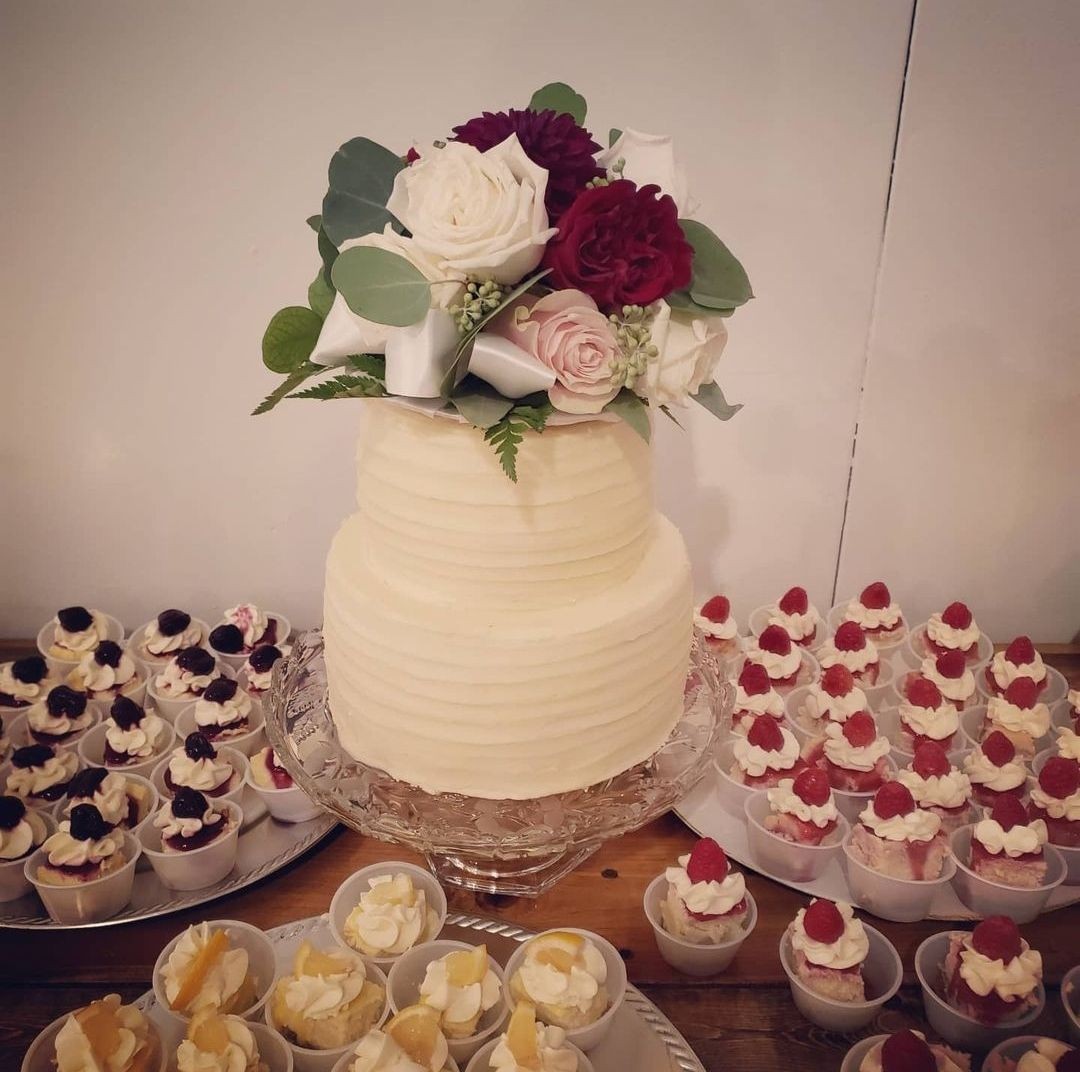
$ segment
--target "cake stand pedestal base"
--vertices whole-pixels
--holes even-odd
[[[551,855],[515,859],[491,859],[455,853],[426,853],[426,859],[429,867],[442,884],[483,892],[533,898],[540,896],[596,853],[600,845],[568,849]]]

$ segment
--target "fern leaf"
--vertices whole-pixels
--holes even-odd
[[[296,398],[326,400],[344,398],[367,397],[383,397],[386,393],[385,386],[380,382],[369,377],[358,375],[340,375],[287,397]]]
[[[272,392],[253,410],[252,415],[260,415],[271,410],[306,380],[318,373],[324,371],[323,367],[306,362],[285,378],[276,389]]]
[[[500,421],[484,432],[484,439],[493,445],[503,471],[512,482],[517,482],[516,460],[518,448],[523,438],[522,432],[523,424],[514,420],[513,411]]]

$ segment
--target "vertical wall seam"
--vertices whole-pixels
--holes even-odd
[[[913,0],[896,117],[888,183],[884,203],[879,246],[871,305],[868,319],[851,447],[832,588],[829,605],[835,605],[838,598],[838,582],[848,516],[858,438],[870,361],[870,349],[879,299],[890,206],[896,173],[905,98],[910,67],[918,0]]]

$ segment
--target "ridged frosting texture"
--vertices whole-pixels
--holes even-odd
[[[358,455],[358,510],[338,531],[327,561],[324,630],[331,706],[342,743],[352,755],[431,792],[449,791],[490,798],[530,798],[582,787],[615,775],[647,757],[663,743],[681,711],[693,612],[688,559],[679,532],[652,508],[649,447],[623,423],[593,422],[528,435],[518,455],[518,484],[509,482],[476,429],[379,403],[370,408]]]

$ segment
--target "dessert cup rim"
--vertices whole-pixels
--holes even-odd
[[[1013,894],[1039,894],[1051,892],[1063,883],[1067,875],[1067,867],[1058,847],[1048,842],[1042,848],[1049,861],[1055,859],[1059,874],[1055,880],[1041,884],[1036,887],[1014,887],[988,879],[974,872],[955,851],[954,844],[959,835],[967,835],[969,848],[973,837],[974,823],[968,823],[957,828],[949,836],[950,851],[957,869],[973,879],[997,891]]]
[[[655,918],[652,902],[656,897],[656,892],[660,884],[666,881],[666,875],[662,872],[653,879],[647,887],[643,899],[643,905],[646,916],[654,931],[661,933],[676,945],[689,950],[725,951],[731,948],[740,946],[755,929],[758,919],[758,910],[756,901],[749,889],[744,890],[747,903],[747,925],[739,936],[720,943],[693,943],[666,930],[659,919]]]
[[[223,799],[217,802],[229,809],[231,816],[236,819],[237,824],[234,830],[197,848],[179,853],[168,853],[161,849],[154,849],[145,844],[145,835],[140,835],[140,840],[144,854],[149,858],[166,857],[171,859],[181,856],[188,858],[199,854],[218,846],[231,837],[238,836],[243,820],[243,809],[233,801]],[[161,843],[160,835],[151,822],[149,828],[140,823],[140,830],[146,829],[151,831],[151,835]],[[167,802],[162,799],[152,815],[156,816]]]
[[[805,851],[818,851],[835,852],[840,849],[851,825],[844,815],[837,810],[837,829],[829,837],[839,834],[831,843],[812,845],[795,842],[790,842],[786,839],[767,829],[764,825],[751,811],[755,801],[759,798],[767,804],[767,790],[759,790],[749,796],[744,803],[744,811],[747,821],[751,823],[765,834],[777,841]]]
[[[1071,984],[1075,992],[1080,991],[1080,964],[1076,964],[1062,976],[1059,994],[1067,1019],[1074,1025],[1080,1028],[1080,1007],[1074,1008],[1069,1002],[1066,991],[1066,983]]]
[[[889,961],[893,969],[893,982],[881,996],[859,1002],[843,1002],[820,994],[807,987],[796,975],[790,962],[792,949],[791,935],[793,924],[792,920],[781,935],[779,946],[779,953],[781,964],[791,984],[797,987],[804,993],[827,1006],[838,1009],[863,1010],[882,1006],[897,993],[903,982],[903,964],[899,954],[895,947],[883,933],[863,921],[863,926],[872,942],[876,939],[889,955]],[[870,955],[869,950],[863,962],[864,966]]]
[[[951,846],[945,855],[941,874],[935,879],[906,879],[883,874],[867,866],[852,856],[850,849],[850,843],[854,827],[841,844],[847,860],[880,879],[907,887],[911,887],[923,889],[932,885],[940,885],[951,881],[956,871],[956,862],[952,855]]]
[[[471,1068],[474,1062],[480,1058],[489,1058],[500,1041],[501,1036],[485,1041],[470,1058],[465,1069]],[[572,1049],[578,1059],[578,1072],[584,1072],[595,1069],[589,1056],[568,1038],[564,1039],[564,1045]],[[486,1065],[477,1066],[476,1072],[490,1072],[491,1066],[489,1060]]]
[[[121,832],[123,842],[123,849],[127,857],[121,867],[106,874],[80,883],[78,887],[57,885],[40,882],[30,865],[38,866],[42,861],[38,858],[43,852],[43,847],[39,846],[23,861],[25,878],[34,886],[35,890],[42,888],[50,890],[67,891],[92,887],[124,875],[129,869],[133,869],[142,853],[141,841],[126,830]]]

